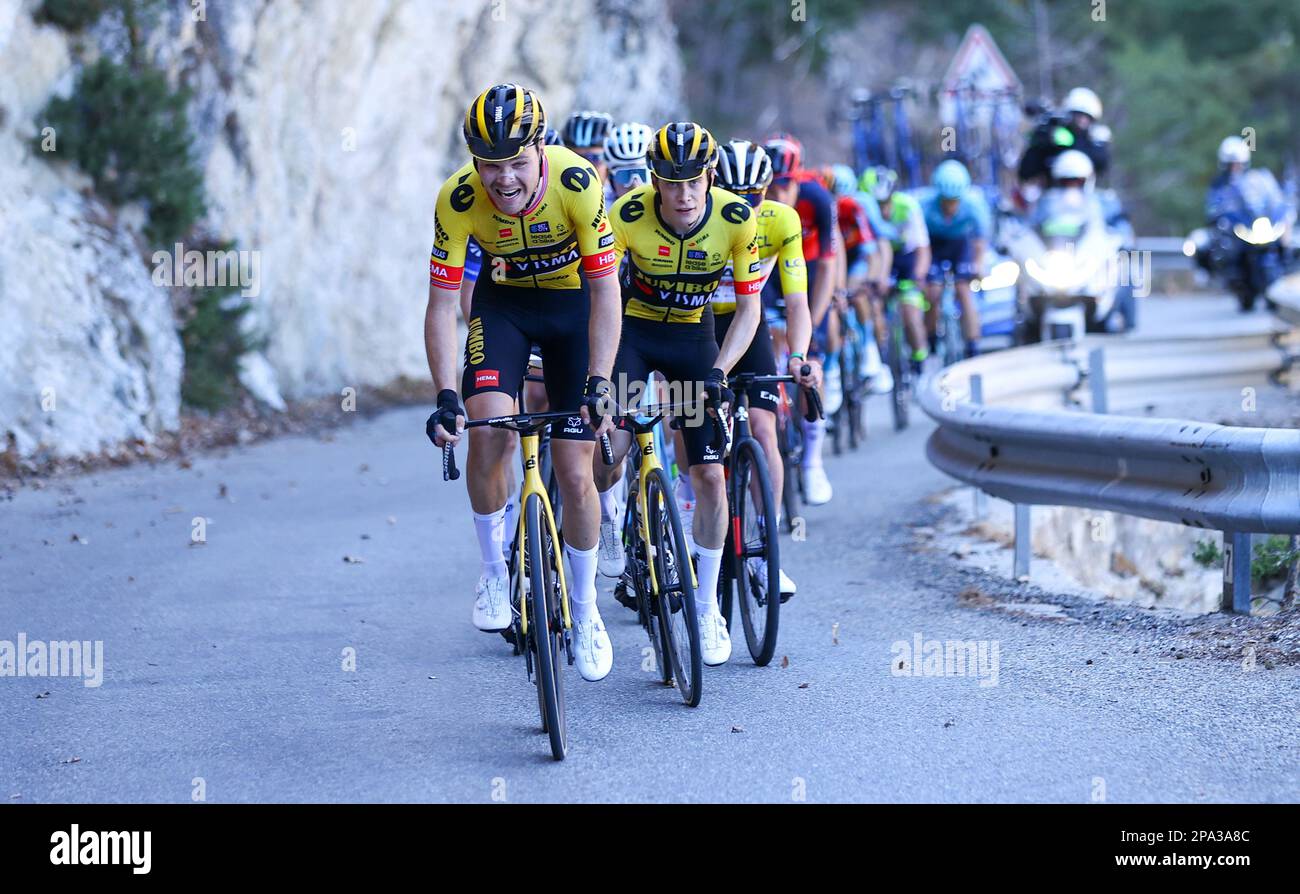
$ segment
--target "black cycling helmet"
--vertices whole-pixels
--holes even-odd
[[[563,139],[559,132],[552,128],[548,127],[545,131],[544,140],[545,145],[563,145]]]
[[[656,133],[650,144],[648,159],[650,168],[658,179],[678,182],[694,180],[711,170],[717,163],[718,152],[717,143],[709,132],[700,125],[693,122],[674,122],[663,126]]]
[[[565,125],[563,133],[564,144],[571,149],[580,149],[597,148],[603,150],[606,138],[613,125],[612,117],[605,113],[587,110],[573,113]]]
[[[491,87],[478,96],[467,109],[463,131],[470,153],[476,158],[489,161],[503,161],[517,157],[528,147],[541,140],[546,130],[545,115],[539,97],[531,90],[516,84],[505,84]]]

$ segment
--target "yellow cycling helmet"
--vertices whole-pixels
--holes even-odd
[[[672,122],[660,128],[651,140],[648,155],[649,166],[656,177],[663,180],[679,182],[697,179],[716,165],[718,156],[718,146],[712,135],[700,125],[693,122]]]
[[[476,97],[467,110],[463,129],[464,137],[470,152],[475,158],[488,161],[503,161],[517,157],[529,146],[543,139],[546,131],[545,113],[539,98],[534,91],[517,84],[504,84],[491,87]]]

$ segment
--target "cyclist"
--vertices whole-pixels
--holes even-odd
[[[612,129],[605,140],[604,153],[608,169],[608,183],[613,201],[635,188],[650,183],[650,174],[647,158],[649,143],[655,131],[647,125],[634,122],[626,122]]]
[[[835,284],[834,270],[838,242],[836,218],[833,201],[814,171],[804,171],[802,165],[803,150],[801,142],[789,134],[776,134],[763,145],[773,165],[774,177],[767,193],[773,200],[796,208],[800,215],[802,226],[802,244],[807,273],[810,317],[813,328],[812,343],[824,351],[827,340],[826,327]],[[805,445],[802,468],[807,502],[811,505],[821,505],[830,501],[834,493],[825,471],[822,456],[826,423],[824,418],[811,423],[801,417]],[[772,300],[776,307],[783,308],[780,290],[770,282],[764,291],[765,301]]]
[[[931,189],[920,198],[931,245],[931,262],[926,290],[929,307],[927,321],[931,351],[937,350],[937,331],[946,276],[951,272],[960,306],[966,357],[974,357],[978,352],[980,321],[970,285],[972,280],[980,275],[986,245],[991,233],[991,213],[979,190],[971,189],[971,178],[965,166],[958,159],[947,159],[939,164],[933,173]]]
[[[844,315],[848,324],[855,329],[864,348],[861,353],[858,374],[865,379],[875,379],[883,370],[874,338],[869,337],[867,324],[873,321],[873,305],[870,300],[869,285],[887,275],[888,245],[877,240],[858,192],[858,177],[848,165],[838,164],[831,167],[828,176],[831,192],[835,198],[838,223],[844,246],[845,260],[843,283],[845,297],[854,313]]]
[[[761,318],[759,268],[755,214],[747,202],[713,184],[718,145],[706,129],[693,122],[672,122],[660,128],[652,139],[649,156],[653,183],[625,194],[610,210],[618,249],[627,258],[622,277],[625,306],[622,338],[615,366],[620,380],[645,389],[652,371],[661,372],[670,383],[696,387],[702,381],[712,412],[722,413],[731,399],[726,376],[746,352]],[[693,522],[697,559],[696,610],[699,616],[703,661],[711,666],[726,662],[732,646],[716,595],[727,522],[722,449],[714,449],[714,424],[689,406],[682,423],[697,506]],[[616,577],[623,563],[615,493],[631,438],[622,430],[614,436],[616,464],[610,467],[598,460],[594,466],[601,507],[601,572]],[[733,266],[737,307],[721,348],[714,337],[714,318],[709,304],[729,260]],[[625,395],[624,405],[635,403]]]
[[[545,384],[551,407],[581,407],[580,413],[552,431],[550,449],[564,504],[563,537],[572,575],[571,595],[578,667],[585,680],[601,680],[610,670],[613,650],[597,609],[595,580],[600,511],[590,477],[595,435],[611,430],[612,422],[592,415],[593,398],[606,383],[617,348],[619,307],[614,240],[594,168],[562,146],[544,146],[545,114],[538,95],[519,84],[494,85],[472,101],[462,131],[472,159],[443,184],[437,199],[430,267],[431,288],[425,323],[426,352],[439,399],[427,430],[437,445],[459,443],[467,411],[478,419],[511,414],[533,342],[546,353]],[[503,545],[512,434],[492,428],[479,428],[470,437],[466,477],[482,563],[472,618],[479,630],[501,631],[512,621]],[[455,312],[469,237],[481,244],[491,276],[481,276],[475,285],[459,393],[456,386]]]
[[[892,170],[882,166],[866,169],[859,186],[873,200],[866,205],[868,217],[877,232],[890,241],[893,255],[891,274],[902,308],[903,321],[909,344],[912,350],[911,365],[914,375],[919,376],[923,362],[929,354],[923,315],[926,300],[917,285],[928,274],[930,267],[930,243],[923,213],[916,198],[897,190],[898,174]]]
[[[787,325],[787,341],[792,350],[784,373],[796,377],[800,386],[814,388],[820,386],[821,366],[816,360],[805,360],[812,331],[807,301],[807,280],[802,248],[802,223],[794,208],[765,198],[766,190],[772,179],[772,165],[763,148],[745,140],[733,140],[721,147],[717,175],[717,184],[743,198],[756,209],[761,289],[773,278],[783,294]],[[781,507],[784,484],[784,468],[777,440],[776,415],[779,397],[776,387],[754,385],[749,391],[751,431],[765,451],[775,505]],[[761,319],[749,348],[732,372],[777,375],[777,361],[766,319]],[[736,306],[733,272],[729,264],[711,305],[715,316],[715,333],[720,346],[729,330]],[[778,570],[783,600],[792,597],[798,589],[783,569]],[[758,580],[766,581],[768,575],[762,559],[755,559]],[[774,532],[780,519],[768,519]],[[805,364],[811,368],[808,376],[801,373]],[[779,264],[778,276],[772,276]]]

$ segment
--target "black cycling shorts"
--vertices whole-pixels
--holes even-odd
[[[548,402],[551,410],[579,409],[585,388],[589,354],[588,333],[590,302],[586,281],[580,289],[536,289],[499,285],[487,276],[475,282],[468,328],[461,391],[464,398],[495,391],[518,397],[534,347],[540,348],[545,359],[543,374]],[[551,426],[551,437],[558,439],[594,441],[594,432],[575,415],[564,424]]]
[[[751,373],[764,376],[777,375],[776,361],[769,329],[765,319],[761,319],[748,349],[732,370],[731,376],[742,373]],[[761,385],[757,384],[748,389],[750,407],[775,412],[778,404],[778,386],[773,384]],[[725,313],[715,315],[715,332],[717,344],[720,348],[736,314]]]
[[[623,404],[632,403],[630,396],[648,391],[651,371],[657,371],[665,377],[675,401],[686,400],[688,412],[679,418],[690,464],[722,463],[721,451],[710,448],[715,430],[711,421],[694,402],[704,396],[704,384],[717,359],[718,347],[714,337],[713,314],[707,311],[699,323],[671,323],[624,316],[621,340],[613,378],[617,396]]]

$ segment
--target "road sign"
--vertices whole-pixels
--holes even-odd
[[[1010,94],[1019,96],[1022,89],[1021,82],[989,33],[982,25],[972,24],[968,29],[962,42],[943,78],[940,94],[940,117],[946,123],[952,123],[956,113],[952,92],[961,87],[973,88],[976,98],[983,99]],[[988,117],[989,106],[982,104],[976,118],[984,119]]]

